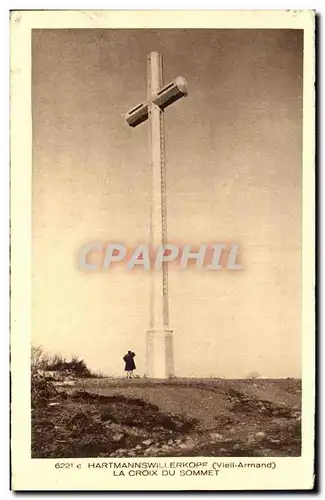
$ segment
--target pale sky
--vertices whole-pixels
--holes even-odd
[[[149,322],[149,273],[142,270],[130,272],[119,266],[109,271],[90,274],[77,269],[76,257],[81,246],[88,241],[119,242],[133,247],[149,239],[149,204],[150,172],[148,164],[148,128],[147,122],[134,129],[125,124],[124,113],[146,98],[146,57],[151,50],[163,53],[165,84],[180,74],[188,81],[188,97],[175,103],[165,111],[168,214],[168,239],[170,243],[199,245],[204,243],[233,241],[240,245],[244,271],[238,272],[170,269],[169,282],[171,327],[174,331],[175,371],[177,376],[245,377],[254,370],[265,377],[300,376],[301,221],[302,75],[302,30],[73,30],[41,30],[33,32],[33,233],[32,340],[50,352],[81,356],[91,368],[113,375],[124,375],[122,357],[127,349],[135,351],[139,375],[145,372],[145,335]]]

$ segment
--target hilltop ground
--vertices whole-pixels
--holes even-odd
[[[32,383],[32,457],[68,458],[73,457],[214,456],[299,456],[301,443],[301,381],[293,379],[270,380],[178,379],[159,381],[140,379],[129,380],[105,379],[95,379],[75,380],[71,385],[50,383],[44,380]]]

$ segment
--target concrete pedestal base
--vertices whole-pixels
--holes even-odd
[[[149,330],[147,333],[146,346],[147,350],[146,355],[146,376],[150,378],[166,379],[174,377],[173,341],[173,330]]]

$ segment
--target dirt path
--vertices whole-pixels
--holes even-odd
[[[80,381],[72,388],[59,387],[44,404],[34,406],[32,414],[33,456],[69,457],[82,456],[292,456],[300,455],[300,381],[293,380],[251,381],[207,380],[179,380],[167,382],[136,380],[132,381],[101,379]]]

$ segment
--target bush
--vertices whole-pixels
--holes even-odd
[[[50,363],[51,359],[50,355],[44,352],[41,346],[32,346],[31,349],[31,368],[32,372],[39,370],[47,370],[48,364]]]
[[[44,352],[41,346],[32,346],[31,353],[31,366],[32,374],[38,370],[62,372],[69,372],[73,375],[80,378],[91,378],[96,377],[97,379],[97,374],[93,374],[88,368],[84,360],[80,359],[76,356],[73,356],[71,360],[68,360],[64,357],[58,354],[52,356]]]
[[[33,376],[31,383],[31,404],[32,408],[43,406],[45,406],[49,400],[55,398],[58,394],[58,393],[52,383],[44,379],[39,379]]]
[[[91,373],[87,367],[85,361],[79,359],[75,356],[69,361],[61,356],[55,355],[52,361],[48,365],[47,370],[52,371],[68,371],[77,377],[91,377]]]

